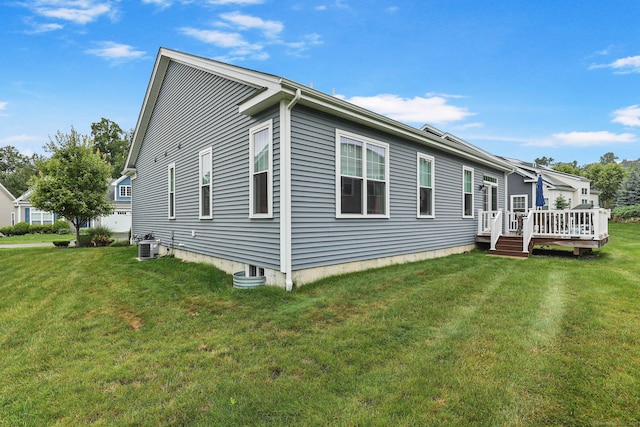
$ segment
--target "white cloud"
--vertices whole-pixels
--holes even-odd
[[[5,110],[8,104],[8,101],[0,101],[0,111]]]
[[[207,3],[214,5],[231,5],[229,4],[238,5],[243,5],[262,4],[264,0],[208,0]]]
[[[219,14],[220,20],[213,24],[219,29],[202,29],[191,27],[185,27],[179,28],[179,32],[205,43],[211,44],[230,51],[226,54],[220,55],[217,59],[230,62],[249,59],[256,60],[264,60],[269,58],[269,53],[265,50],[265,46],[277,45],[286,47],[286,53],[292,55],[299,55],[313,46],[322,44],[321,37],[316,33],[303,35],[298,41],[292,42],[283,40],[281,35],[284,31],[284,25],[281,21],[266,20],[259,17],[235,12]]]
[[[612,144],[624,144],[636,142],[637,138],[634,134],[628,133],[616,134],[606,131],[580,132],[574,131],[566,133],[555,133],[550,138],[546,138],[529,142],[524,145],[543,147],[556,147],[560,146],[581,148],[599,146],[604,146]]]
[[[238,12],[234,12],[230,13],[218,15],[224,20],[237,26],[239,30],[245,30],[256,29],[262,31],[265,36],[269,38],[277,38],[284,28],[284,25],[278,21],[274,21],[264,20],[258,17],[242,14]]]
[[[301,56],[302,53],[308,50],[313,46],[324,44],[323,43],[321,36],[315,33],[303,35],[298,42],[282,42],[287,48],[287,53],[296,56]]]
[[[13,145],[18,143],[33,142],[42,141],[42,138],[37,136],[22,134],[17,135],[13,135],[2,138],[0,138],[0,143],[4,144]]]
[[[111,2],[107,1],[81,0],[38,0],[29,5],[33,12],[42,17],[58,19],[83,25],[94,21],[105,14],[113,17],[116,11]]]
[[[108,41],[100,43],[100,48],[86,50],[85,53],[97,56],[111,61],[120,62],[127,60],[135,59],[143,57],[147,53],[144,51],[136,50],[131,46]]]
[[[618,59],[608,64],[595,64],[589,67],[590,69],[607,68],[613,69],[616,74],[623,74],[640,73],[640,55],[636,56],[631,56],[623,58]]]
[[[45,23],[47,24],[39,23],[31,23],[32,30],[25,32],[28,34],[41,34],[59,30],[63,29],[64,27],[63,25],[56,23]]]
[[[215,30],[204,30],[188,27],[184,27],[179,30],[186,35],[192,37],[205,43],[212,44],[221,48],[230,49],[230,55],[225,55],[217,58],[230,62],[237,60],[251,59],[258,60],[264,60],[268,58],[268,53],[263,51],[263,46],[259,44],[254,44],[247,42],[241,34],[237,33],[223,32]]]
[[[162,9],[170,7],[172,5],[172,1],[168,0],[142,0],[144,4],[149,4],[154,5]]]
[[[614,111],[614,118],[611,122],[619,123],[625,126],[640,126],[640,105],[633,105]]]
[[[343,96],[337,95],[340,98],[357,105],[402,122],[424,124],[424,123],[437,124],[446,124],[463,120],[475,114],[470,112],[465,108],[447,104],[447,100],[442,96],[425,97],[403,98],[397,95],[391,94],[382,94],[374,96],[366,97],[358,96],[347,98]]]

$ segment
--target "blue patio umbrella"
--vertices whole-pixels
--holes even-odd
[[[540,208],[544,206],[545,203],[543,191],[543,182],[542,177],[540,174],[538,177],[536,188],[536,207]]]

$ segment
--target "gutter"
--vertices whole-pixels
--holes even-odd
[[[291,111],[301,98],[301,90],[298,88],[290,102],[286,104],[286,100],[281,100],[280,105],[281,128],[280,139],[281,161],[280,172],[280,246],[281,272],[285,273],[285,289],[289,292],[293,290],[292,271],[292,222],[291,183],[292,179],[291,174],[292,169],[291,164]]]

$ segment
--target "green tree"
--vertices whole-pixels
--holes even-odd
[[[560,195],[556,198],[555,203],[555,209],[558,210],[562,210],[566,209],[570,207],[568,202],[564,197],[563,195]]]
[[[106,159],[111,166],[111,177],[116,178],[120,177],[126,161],[131,140],[131,132],[126,132],[121,129],[118,124],[103,117],[100,122],[91,123],[91,134],[93,138],[96,149],[106,156]]]
[[[544,156],[540,158],[536,158],[534,161],[535,164],[549,167],[553,164],[554,160],[554,159],[550,157],[548,158],[545,156]]]
[[[32,190],[30,201],[33,206],[44,211],[50,211],[70,221],[76,229],[76,242],[79,242],[80,226],[91,219],[110,214],[114,209],[107,197],[110,175],[110,168],[108,163],[97,151],[87,136],[78,134],[72,126],[70,134],[64,134],[58,131],[55,140],[51,140],[44,149],[52,154],[50,158],[37,163],[39,174],[33,177],[29,183]]]
[[[28,189],[28,182],[31,177],[36,174],[37,170],[35,164],[42,156],[34,155],[30,157],[22,154],[13,146],[0,147],[0,181],[4,186],[14,197],[18,197]]]
[[[614,201],[620,185],[627,175],[627,171],[620,164],[613,162],[604,165],[600,163],[593,163],[584,167],[584,176],[592,181],[592,186],[600,191],[600,205],[606,208],[610,208],[612,200]]]
[[[621,184],[616,199],[616,206],[629,206],[640,205],[640,168],[632,167],[628,175]]]
[[[582,171],[581,170],[577,165],[577,161],[572,162],[574,163],[556,163],[552,168],[552,169],[557,171],[574,175],[581,175]]]
[[[618,158],[619,157],[615,156],[613,152],[610,152],[606,153],[600,157],[600,162],[602,165],[606,165],[611,163],[615,163]]]

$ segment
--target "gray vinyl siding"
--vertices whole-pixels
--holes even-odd
[[[477,211],[482,208],[483,201],[482,192],[478,190],[485,174],[498,178],[498,208],[504,208],[504,173],[431,148],[402,140],[305,107],[296,106],[292,114],[292,270],[435,250],[474,243],[477,229]],[[390,160],[390,218],[336,219],[335,132],[336,128],[388,143]],[[433,156],[435,160],[435,219],[417,218],[417,183],[416,168],[418,152]],[[474,218],[463,218],[463,165],[474,169]]]
[[[527,195],[528,208],[531,209],[533,204],[536,200],[532,200],[532,193],[533,183],[525,183],[523,176],[516,173],[513,173],[508,176],[508,201],[509,205],[507,208],[512,211],[512,207],[510,206],[511,200],[511,195]]]
[[[184,250],[273,269],[280,269],[279,206],[279,122],[277,106],[255,117],[238,114],[238,104],[256,92],[254,88],[171,61],[167,70],[136,164],[137,178],[132,181],[133,233],[141,235],[151,232],[166,245],[172,244]],[[253,126],[273,118],[273,219],[249,219],[249,129]],[[199,151],[212,146],[213,170],[213,219],[199,219]],[[168,166],[175,162],[175,219],[168,219]]]

